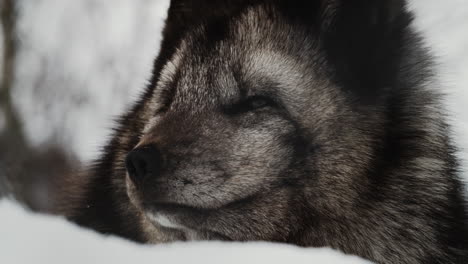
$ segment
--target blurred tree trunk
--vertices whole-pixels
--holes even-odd
[[[6,128],[1,134],[1,139],[3,140],[13,137],[22,142],[15,142],[17,143],[24,143],[24,139],[21,128],[20,123],[12,105],[10,93],[13,85],[14,77],[15,59],[17,42],[15,33],[16,11],[14,2],[16,0],[2,0],[1,13],[1,23],[3,34],[3,52],[2,73],[0,93],[0,104],[6,120]]]
[[[9,161],[8,156],[12,155],[11,151],[13,147],[23,149],[25,144],[19,120],[12,105],[10,93],[13,85],[14,77],[16,46],[16,40],[15,27],[16,17],[15,0],[1,0],[1,4],[0,17],[3,36],[3,60],[1,64],[0,105],[0,114],[5,122],[2,130],[0,130],[0,147],[2,150],[0,153],[0,192],[6,193],[7,189],[13,188],[8,181],[8,165]]]
[[[43,146],[39,148],[31,148],[23,131],[21,120],[13,104],[11,95],[15,80],[16,56],[19,48],[16,31],[17,11],[15,3],[19,0],[0,0],[0,18],[3,35],[3,57],[1,73],[0,96],[0,114],[4,114],[5,126],[0,132],[0,197],[2,192],[10,195],[24,204],[35,210],[47,212],[53,211],[57,193],[62,185],[62,179],[69,174],[76,163],[61,147],[55,145]]]

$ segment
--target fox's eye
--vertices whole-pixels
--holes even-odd
[[[243,101],[242,101],[227,108],[226,111],[229,114],[240,114],[256,110],[274,105],[274,102],[270,99],[266,97],[262,96],[252,96]]]
[[[244,103],[246,108],[247,108],[250,110],[254,110],[259,109],[264,107],[269,106],[270,103],[267,98],[258,96],[256,96],[254,97],[248,98]]]

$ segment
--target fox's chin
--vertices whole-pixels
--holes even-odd
[[[197,222],[190,219],[197,218],[200,220],[202,214],[199,209],[174,203],[150,203],[143,200],[136,187],[127,175],[126,180],[126,190],[130,203],[143,213],[150,222],[157,227],[162,227],[170,229],[185,230],[190,230],[193,224],[187,225],[182,222],[190,222],[188,223]]]
[[[228,202],[220,206],[210,207],[206,208],[193,206],[174,202],[161,202],[153,200],[149,201],[142,196],[141,191],[139,191],[127,175],[126,180],[126,191],[130,202],[156,229],[162,229],[166,232],[174,232],[182,235],[186,238],[180,238],[180,240],[217,240],[230,241],[235,240],[223,234],[222,230],[214,230],[212,225],[208,221],[216,221],[215,216],[218,210],[222,210],[231,206],[254,199],[255,195]]]
[[[192,230],[200,228],[204,223],[204,221],[209,213],[208,211],[187,206],[178,204],[166,203],[154,203],[150,204],[146,203],[143,203],[143,209],[148,218],[153,222],[163,227],[183,230],[184,229],[188,229]]]
[[[161,212],[154,212],[148,211],[150,212],[146,212],[146,215],[150,221],[157,225],[167,228],[174,229],[182,230],[187,229],[187,228],[179,223],[176,218],[172,217],[169,215],[165,213]]]
[[[181,232],[184,236],[184,240],[188,241],[207,240],[214,240],[231,241],[232,239],[218,231],[207,228],[206,222],[205,222],[208,212],[194,208],[172,204],[156,204],[151,206],[145,206],[145,215],[155,226],[164,228],[167,231]]]

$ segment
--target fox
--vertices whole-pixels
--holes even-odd
[[[291,244],[303,247],[328,247],[382,264],[399,263],[468,263],[468,234],[466,205],[454,141],[443,105],[443,94],[435,81],[436,74],[430,50],[413,25],[413,16],[404,0],[224,0],[171,0],[159,53],[154,63],[151,80],[131,109],[122,115],[100,157],[81,175],[72,177],[65,186],[67,197],[62,200],[62,212],[73,222],[101,233],[120,236],[141,243],[166,243],[176,241],[218,240],[223,241],[266,241]]]

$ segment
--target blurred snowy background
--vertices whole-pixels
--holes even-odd
[[[36,210],[48,210],[52,205],[56,179],[62,175],[80,167],[97,156],[99,149],[105,142],[112,126],[113,119],[127,107],[137,96],[150,76],[152,63],[158,51],[162,25],[170,1],[131,0],[2,0],[3,39],[2,46],[8,60],[3,59],[4,73],[9,79],[3,81],[0,105],[0,192],[8,190],[18,194],[20,200]]]
[[[169,0],[1,0],[0,55],[1,69],[0,112],[0,194],[9,190],[19,194],[19,199],[36,210],[49,210],[55,188],[54,179],[87,163],[98,155],[98,150],[107,140],[114,118],[125,110],[143,88],[150,75],[152,62],[158,51],[160,35]],[[455,137],[461,150],[460,157],[468,160],[468,2],[464,0],[411,0],[410,8],[416,12],[417,17],[415,25],[423,34],[437,57],[441,83],[448,95],[447,106],[451,114]]]

